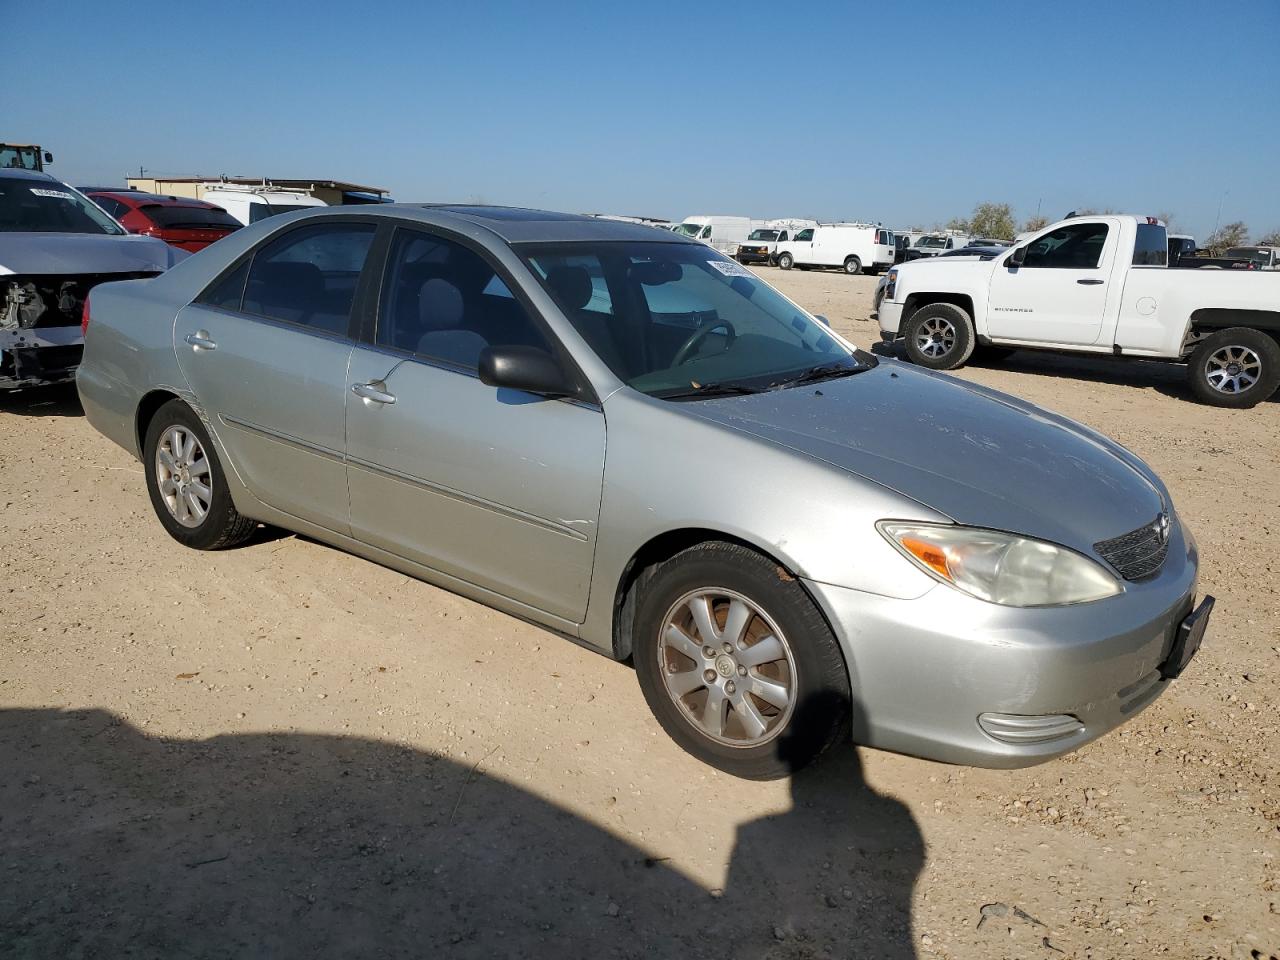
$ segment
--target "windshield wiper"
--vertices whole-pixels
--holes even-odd
[[[747,386],[739,383],[725,382],[715,382],[711,383],[691,383],[689,388],[661,394],[660,399],[682,399],[754,394],[762,392],[761,388]]]
[[[869,368],[855,361],[852,365],[847,361],[843,360],[814,366],[794,376],[772,383],[771,387],[776,389],[816,382],[823,380],[846,376],[862,372]]]

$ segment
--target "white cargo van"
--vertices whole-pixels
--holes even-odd
[[[817,226],[816,221],[797,218],[790,219],[777,219],[766,221],[765,226],[754,229],[745,241],[739,244],[736,257],[742,264],[760,263],[774,264],[778,244],[788,243],[798,230]]]
[[[221,207],[243,224],[247,225],[271,216],[301,209],[328,206],[323,201],[310,194],[298,191],[220,183],[203,189],[200,199]]]
[[[765,222],[746,217],[715,215],[697,215],[686,217],[675,230],[676,233],[697,239],[732,257],[736,256],[739,245],[747,240],[753,230],[765,227]]]
[[[781,269],[789,269],[794,265],[805,267],[842,267],[847,273],[856,274],[866,272],[874,274],[893,265],[895,254],[895,242],[893,232],[879,225],[862,223],[824,224],[798,231],[789,243],[778,243],[775,258]]]

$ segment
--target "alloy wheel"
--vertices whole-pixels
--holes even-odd
[[[932,359],[941,358],[952,350],[956,341],[956,331],[954,325],[947,319],[940,317],[931,317],[921,323],[915,334],[915,343],[918,350],[922,355]]]
[[[1249,389],[1259,380],[1262,370],[1261,359],[1255,351],[1247,347],[1235,345],[1227,345],[1218,349],[1206,359],[1205,377],[1211,387],[1221,393],[1232,395],[1241,393]]]
[[[704,736],[730,747],[751,748],[769,742],[785,728],[794,709],[796,673],[791,649],[781,630],[757,604],[740,594],[722,587],[693,590],[675,602],[664,617],[656,655],[666,691],[683,715]]]
[[[207,515],[212,501],[212,479],[209,460],[200,441],[193,431],[183,425],[173,425],[164,431],[156,448],[156,481],[161,497],[170,513],[179,524],[191,528],[199,527]]]

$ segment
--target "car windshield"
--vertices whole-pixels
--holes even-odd
[[[759,229],[751,232],[748,238],[751,241],[774,241],[778,239],[778,231],[771,229]]]
[[[871,358],[855,353],[821,324],[738,263],[702,246],[684,243],[602,242],[520,245],[520,252],[581,336],[620,379],[636,390],[661,398],[709,396],[719,392],[751,392],[789,385],[801,379],[847,375],[875,364]]]
[[[52,180],[17,178],[0,178],[0,232],[42,232],[111,235],[121,235],[126,233],[114,220],[89,199],[66,185]]]

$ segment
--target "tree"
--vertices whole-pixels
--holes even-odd
[[[971,216],[965,223],[964,229],[972,235],[1002,239],[1012,239],[1017,230],[1010,205],[1006,203],[983,202],[976,205]]]
[[[1041,230],[1051,222],[1048,217],[1041,214],[1037,214],[1027,218],[1022,225],[1022,232],[1035,232]]]
[[[1280,246],[1280,229],[1275,229],[1263,235],[1256,241],[1256,245],[1263,246]]]
[[[1245,245],[1248,239],[1248,227],[1243,221],[1236,221],[1225,225],[1211,233],[1204,242],[1204,246],[1216,257],[1228,248]]]

